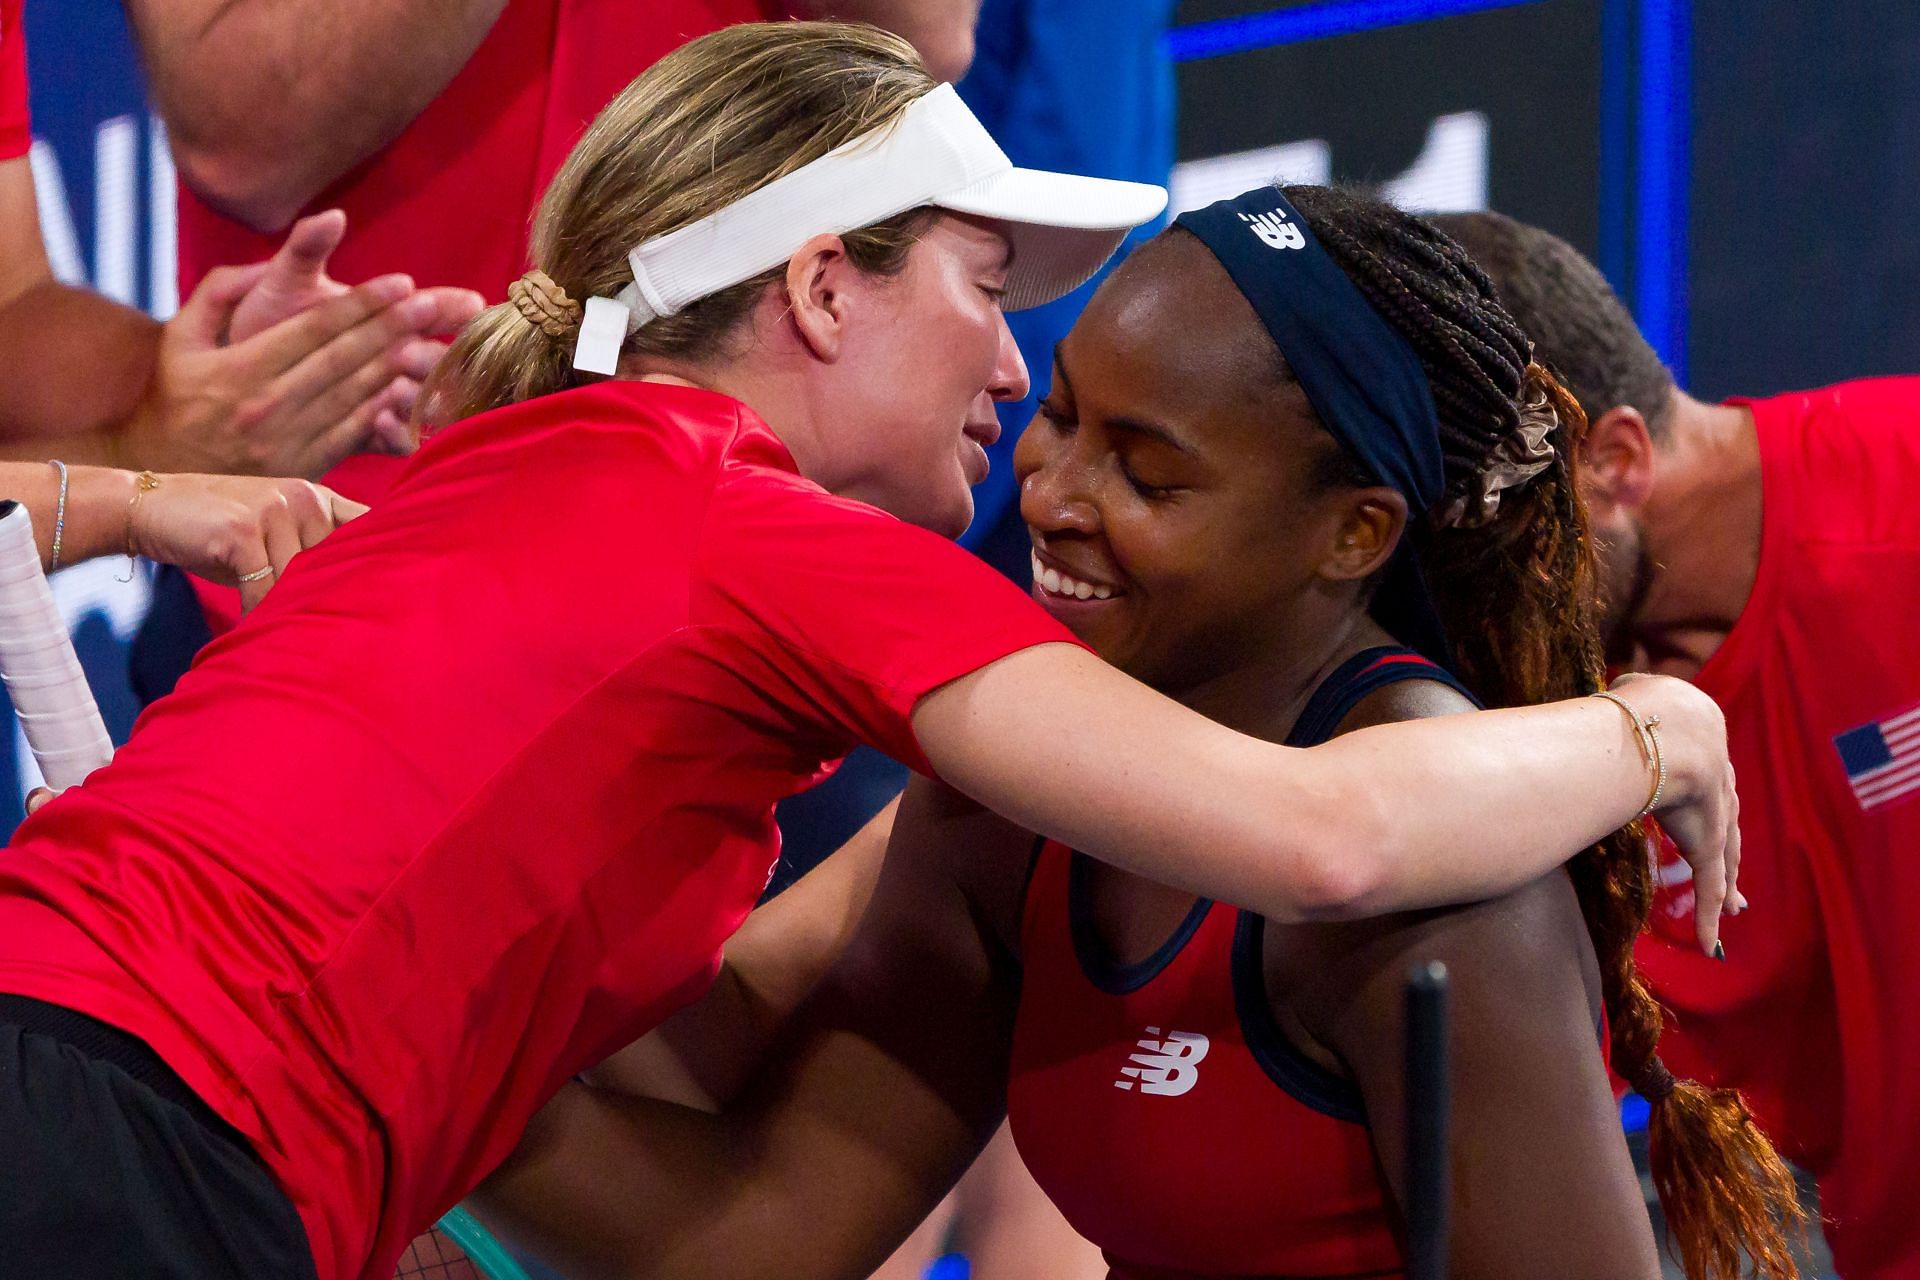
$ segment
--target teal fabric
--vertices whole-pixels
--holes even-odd
[[[531,1280],[528,1273],[482,1225],[461,1207],[455,1206],[436,1225],[461,1248],[480,1271],[491,1280]]]

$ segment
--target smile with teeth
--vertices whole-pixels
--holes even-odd
[[[1032,569],[1034,581],[1049,595],[1082,600],[1093,599],[1106,600],[1116,593],[1110,586],[1098,585],[1075,579],[1043,564],[1036,552],[1032,556]]]

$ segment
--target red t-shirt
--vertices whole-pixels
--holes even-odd
[[[665,54],[697,36],[737,23],[782,17],[785,9],[777,0],[511,0],[472,57],[439,94],[391,143],[314,200],[306,213],[339,206],[349,215],[346,239],[331,260],[331,275],[353,284],[386,272],[409,272],[420,285],[464,285],[496,303],[525,268],[530,220],[547,185],[588,124],[619,91]],[[179,204],[180,281],[189,290],[214,266],[262,259],[278,248],[279,235],[262,235],[215,212],[183,185]],[[400,465],[386,456],[351,458],[327,477],[328,484],[361,501],[371,501],[390,484]]]
[[[27,822],[0,863],[0,989],[68,1005],[140,1036],[254,1145],[303,1214],[322,1280],[389,1276],[405,1243],[507,1155],[532,1112],[571,1075],[629,1041],[705,987],[725,940],[756,901],[778,854],[773,803],[812,784],[857,741],[926,770],[908,713],[934,687],[1024,647],[1072,638],[1018,589],[948,541],[803,480],[771,430],[731,398],[681,387],[612,381],[459,422],[430,443],[380,506],[301,557],[257,612],[207,648],[173,695],[150,708],[113,764]]]
[[[1746,610],[1696,680],[1725,709],[1742,798],[1743,886],[1756,906],[1722,925],[1729,958],[1723,965],[1701,957],[1693,941],[1692,894],[1683,865],[1668,851],[1651,935],[1638,948],[1639,963],[1678,1023],[1661,1048],[1675,1071],[1739,1087],[1785,1152],[1817,1174],[1838,1271],[1852,1280],[1920,1279],[1920,1219],[1911,1210],[1920,1187],[1920,1017],[1920,947],[1910,915],[1920,896],[1920,733],[1920,608],[1920,377],[1864,381],[1749,403],[1760,446],[1764,510],[1760,567]]]
[[[0,162],[26,155],[31,145],[26,52],[23,24],[24,0],[0,0]]]

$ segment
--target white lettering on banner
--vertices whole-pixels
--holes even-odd
[[[138,126],[135,117],[126,114],[100,123],[95,133],[94,242],[93,286],[107,296],[129,306],[136,305],[135,284],[136,254]]]
[[[1430,124],[1421,151],[1407,170],[1379,184],[1384,196],[1402,207],[1429,212],[1473,212],[1487,208],[1490,154],[1490,123],[1486,114],[1470,111],[1439,116]],[[1171,181],[1170,216],[1230,198],[1264,183],[1325,185],[1334,177],[1332,148],[1324,139],[1311,139],[1181,163],[1174,168]]]
[[[1246,151],[1176,165],[1171,175],[1170,217],[1236,196],[1268,182],[1324,185],[1332,179],[1332,148],[1324,141],[1315,139]]]
[[[149,290],[147,311],[155,318],[164,321],[178,311],[177,177],[164,124],[157,116],[150,116],[148,122],[148,202]]]
[[[86,284],[86,271],[58,157],[52,147],[44,141],[36,140],[31,144],[29,158],[42,237],[54,277],[64,284]]]
[[[1474,212],[1488,208],[1490,124],[1486,116],[1475,111],[1439,116],[1430,127],[1423,149],[1406,171],[1382,184],[1383,196],[1400,207],[1430,212]]]
[[[124,114],[101,122],[95,129],[93,155],[93,249],[91,274],[83,255],[61,159],[47,142],[36,138],[29,153],[42,236],[55,278],[67,284],[92,285],[105,295],[130,305],[141,305],[137,280],[144,217],[148,275],[144,308],[158,319],[168,319],[177,309],[177,180],[161,122],[155,117],[146,117],[147,146],[140,147],[141,117]]]

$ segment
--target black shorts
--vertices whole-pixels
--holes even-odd
[[[315,1280],[314,1264],[299,1215],[239,1134],[215,1115],[142,1041],[56,1004],[0,994],[0,1276],[15,1280]]]

